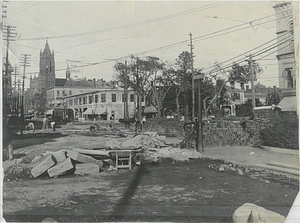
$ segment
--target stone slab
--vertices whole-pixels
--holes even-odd
[[[275,212],[270,211],[264,208],[251,203],[246,203],[236,209],[232,216],[233,220],[233,223],[247,223],[251,222],[260,223],[268,222],[277,223],[284,223],[285,221],[285,217]]]
[[[73,169],[73,165],[71,160],[72,159],[68,158],[67,159],[61,162],[56,164],[55,166],[51,168],[47,171],[50,177],[56,177],[62,175],[69,170]]]
[[[68,150],[67,152],[67,156],[73,160],[83,163],[93,163],[99,166],[99,168],[102,168],[103,166],[103,162],[99,160],[97,160],[89,156],[81,154],[77,152],[72,150]]]
[[[66,150],[62,150],[58,151],[52,154],[57,162],[57,163],[60,162],[64,161],[67,157],[66,156]]]
[[[51,155],[49,155],[47,156],[36,165],[35,166],[32,170],[31,173],[31,175],[35,178],[41,175],[56,164],[54,157]]]
[[[80,175],[81,175],[98,174],[100,170],[99,166],[97,164],[91,163],[86,163],[82,164],[76,164],[75,168],[76,170],[75,169],[75,174]]]

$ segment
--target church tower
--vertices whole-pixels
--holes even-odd
[[[46,42],[45,47],[43,51],[40,51],[40,61],[39,68],[40,66],[39,79],[39,90],[41,93],[45,92],[48,88],[56,86],[55,85],[55,66],[54,55],[54,51],[51,52],[48,42],[48,40],[46,40]]]
[[[293,10],[293,5],[289,2],[286,2],[273,6],[276,14],[277,37],[278,49],[278,56],[277,54],[279,77],[279,87],[283,89],[290,88],[296,88],[296,75],[294,41],[294,33]]]

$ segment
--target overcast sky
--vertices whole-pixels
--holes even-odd
[[[121,62],[127,59],[122,57],[137,53],[139,57],[154,56],[158,57],[163,61],[173,63],[176,57],[183,51],[189,51],[189,33],[193,34],[195,61],[195,68],[208,68],[217,61],[222,62],[244,53],[256,47],[276,38],[276,24],[273,6],[278,3],[273,1],[263,2],[250,1],[246,2],[210,1],[177,2],[145,1],[134,2],[72,1],[64,2],[58,1],[11,1],[7,4],[7,18],[5,23],[16,27],[16,41],[10,44],[10,60],[12,65],[19,64],[20,54],[31,54],[31,67],[26,68],[26,87],[29,81],[30,74],[36,73],[38,76],[39,66],[39,52],[44,48],[47,36],[50,49],[55,51],[56,77],[65,78],[66,60],[76,60],[83,64],[101,62],[97,65],[84,67],[81,73],[72,76],[111,80],[114,74],[113,65],[119,57]],[[274,49],[254,59],[266,56],[259,62],[265,72],[259,77],[260,83],[270,86],[278,85],[278,76],[276,54]],[[150,50],[155,50],[150,52],[142,53]]]

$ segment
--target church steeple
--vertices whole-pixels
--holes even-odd
[[[50,56],[51,52],[48,42],[48,38],[46,38],[46,42],[45,47],[43,53],[45,54],[49,54]]]
[[[39,81],[40,79],[39,88],[41,92],[43,92],[47,90],[49,88],[55,86],[55,69],[54,50],[52,54],[48,43],[48,39],[47,37],[44,49],[40,54],[40,66]]]

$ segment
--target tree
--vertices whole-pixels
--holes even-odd
[[[221,64],[215,63],[212,70],[208,73],[207,78],[210,78],[215,84],[214,93],[204,98],[204,116],[207,116],[209,112],[215,108],[219,107],[219,105],[228,103],[228,98],[226,95],[226,91],[225,87],[227,83],[230,83],[233,88],[235,83],[246,84],[251,80],[251,74],[250,63],[242,65],[234,62],[230,69],[226,70],[222,68]],[[252,65],[253,77],[255,81],[258,75],[263,72],[263,70],[256,61],[252,61]]]
[[[148,82],[149,74],[147,68],[148,65],[146,61],[137,57],[131,56],[131,61],[129,62],[127,67],[128,77],[126,77],[122,71],[125,65],[121,63],[116,63],[115,68],[118,73],[117,76],[117,80],[119,84],[125,86],[125,82],[128,81],[128,86],[132,88],[137,96],[137,118],[140,122],[141,120],[141,100],[145,93]]]
[[[171,86],[170,84],[171,78],[170,80],[171,77],[168,71],[164,71],[164,68],[165,64],[159,60],[159,58],[151,56],[148,56],[144,62],[145,66],[144,68],[147,73],[148,71],[148,83],[150,87],[152,94],[153,95],[155,99],[155,103],[151,102],[153,106],[157,108],[158,113],[158,117],[162,117],[162,113],[163,101],[165,97]]]
[[[275,91],[268,92],[267,97],[266,95],[266,100],[265,105],[269,106],[274,105],[280,104],[279,103],[281,100],[280,95],[274,90]]]
[[[175,68],[171,68],[170,73],[173,73],[174,76],[173,81],[173,85],[175,88],[176,100],[177,114],[179,118],[180,116],[181,111],[180,113],[181,107],[180,109],[180,104],[184,107],[187,107],[187,112],[188,114],[191,109],[188,108],[192,106],[190,102],[191,98],[190,93],[191,95],[192,77],[191,67],[192,63],[192,58],[190,53],[186,51],[183,51],[178,57],[175,61]],[[182,104],[178,102],[180,102],[180,97],[181,95],[185,95],[185,99]]]
[[[127,65],[127,61],[124,62],[126,63],[122,63],[120,62],[116,63],[114,67],[117,72],[117,74],[116,76],[118,81],[118,85],[122,88],[124,88],[124,110],[124,117],[125,119],[129,119],[128,102],[128,91],[130,84],[130,80],[127,72],[128,68]],[[130,123],[126,122],[125,123],[125,127],[126,129],[130,128]]]

